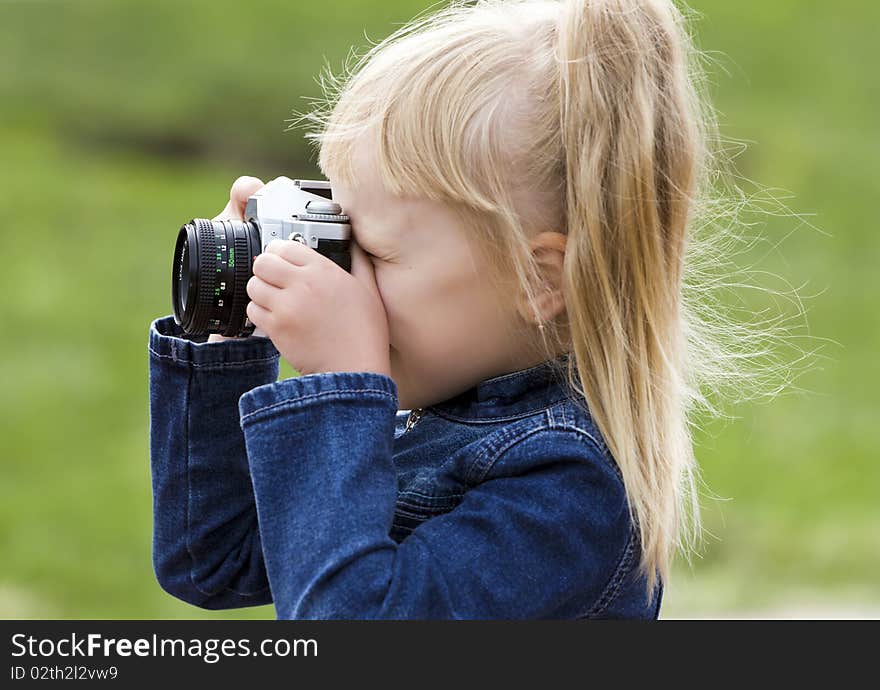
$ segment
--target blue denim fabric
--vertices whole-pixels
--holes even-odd
[[[278,619],[393,619],[658,618],[663,582],[647,598],[645,579],[638,573],[639,533],[629,518],[621,474],[581,398],[573,398],[551,362],[481,382],[472,389],[430,408],[406,431],[407,411],[398,411],[397,386],[391,377],[371,372],[320,373],[278,381],[279,353],[268,338],[251,338],[213,343],[183,334],[170,315],[153,321],[149,334],[151,464],[154,505],[153,564],[159,584],[172,595],[202,608],[221,609],[274,603]]]

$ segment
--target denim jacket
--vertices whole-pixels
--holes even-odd
[[[270,340],[256,337],[212,343],[183,334],[170,315],[153,321],[149,331],[150,430],[153,501],[153,566],[160,586],[174,596],[205,609],[222,609],[274,603],[278,619],[395,619],[658,618],[663,589],[660,579],[649,599],[644,578],[637,570],[640,549],[637,526],[630,520],[622,476],[581,398],[573,398],[550,362],[483,381],[453,398],[418,411],[399,411],[396,384],[389,376],[370,372],[317,373],[278,381],[280,355]]]

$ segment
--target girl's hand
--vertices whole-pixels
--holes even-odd
[[[248,176],[243,176],[236,179],[230,190],[230,199],[226,206],[213,220],[242,220],[248,198],[265,185],[259,178]],[[207,342],[219,342],[238,338],[228,337],[218,334],[209,334]]]
[[[315,250],[299,242],[290,240],[274,240],[253,262],[253,276],[246,285],[251,301],[245,310],[251,321],[266,333],[285,360],[302,375],[321,372],[367,371],[390,375],[389,336],[387,318],[370,259],[354,241],[350,243],[352,263],[350,274]]]

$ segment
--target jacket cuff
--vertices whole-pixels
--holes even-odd
[[[239,400],[240,419],[242,428],[255,421],[285,411],[306,407],[328,401],[333,401],[370,398],[384,402],[396,412],[398,404],[397,383],[389,376],[374,372],[325,372],[299,376],[256,387],[243,394]]]
[[[251,364],[272,364],[280,360],[280,353],[269,338],[255,336],[212,343],[207,342],[208,335],[194,336],[184,333],[171,314],[154,320],[150,326],[148,348],[151,356],[167,361],[195,367],[218,368]]]

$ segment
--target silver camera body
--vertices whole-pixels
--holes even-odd
[[[351,230],[348,217],[342,214],[342,208],[330,199],[330,183],[325,181],[295,180],[282,176],[272,180],[248,199],[243,220],[257,222],[261,236],[261,251],[265,251],[268,244],[275,239],[289,239],[299,241],[318,251],[322,240],[349,241]],[[325,189],[327,196],[319,195]]]
[[[211,220],[196,218],[183,225],[179,231],[173,263],[172,298],[175,320],[187,334],[199,336],[216,332],[232,338],[252,335],[267,337],[247,318],[246,309],[249,300],[245,287],[252,276],[253,260],[274,240],[294,240],[311,247],[347,271],[351,270],[350,242],[351,230],[349,218],[332,198],[330,183],[322,180],[295,180],[282,176],[272,180],[247,199],[243,220]]]
[[[325,181],[303,180],[293,180],[283,175],[272,180],[248,199],[243,220],[256,223],[261,235],[261,253],[274,239],[286,239],[300,242],[323,254],[340,254],[331,250],[335,242],[348,242],[352,233],[348,216],[343,215],[340,205],[330,199],[330,183]],[[267,337],[261,329],[255,328],[252,335]],[[342,267],[350,272],[350,257],[348,263]],[[318,194],[326,189],[327,197]]]

